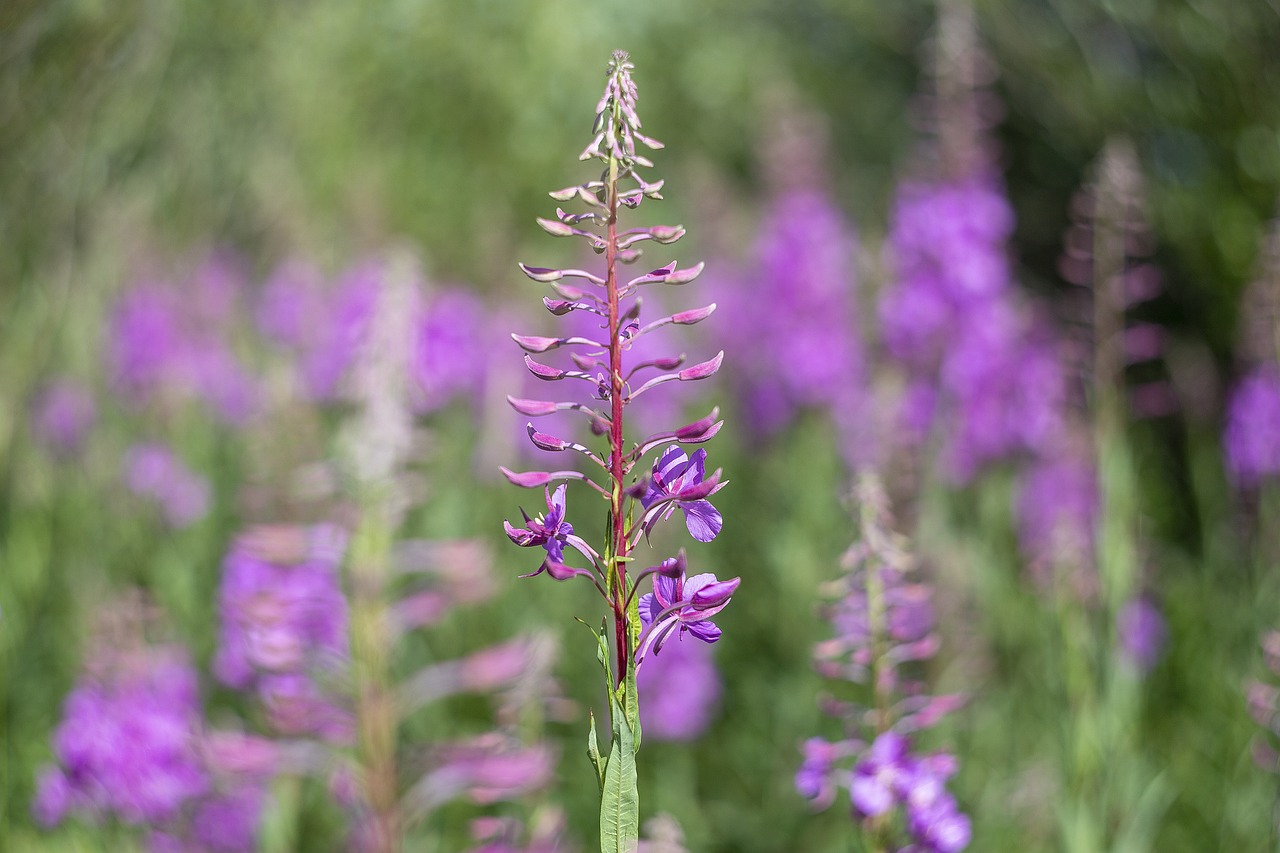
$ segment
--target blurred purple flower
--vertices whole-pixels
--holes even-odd
[[[279,345],[300,350],[316,346],[315,337],[326,321],[327,304],[324,279],[319,270],[306,261],[295,259],[287,261],[275,269],[265,284],[256,313],[257,326],[263,334]]]
[[[888,351],[906,367],[911,394],[903,398],[901,420],[911,428],[899,438],[921,443],[932,427],[942,439],[941,456],[945,472],[957,482],[966,482],[986,465],[1018,453],[1042,453],[1060,437],[1065,388],[1055,342],[1030,322],[1015,302],[1005,245],[1013,229],[1013,213],[996,183],[986,178],[938,184],[907,183],[900,186],[888,241],[897,276],[880,301],[880,317]]]
[[[151,443],[134,445],[126,453],[123,461],[125,485],[135,494],[153,501],[161,510],[168,524],[175,528],[185,527],[204,517],[208,510],[210,499],[208,481],[187,468],[167,446]]]
[[[836,762],[848,754],[845,744],[829,742],[821,738],[809,738],[802,746],[803,761],[794,778],[794,784],[797,791],[801,796],[813,802],[818,809],[827,808],[834,801],[836,792]]]
[[[897,274],[893,287],[886,293],[879,309],[886,343],[897,358],[916,365],[931,365],[943,356],[942,346],[961,319],[977,305],[1002,297],[1009,288],[1011,280],[1005,245],[1013,230],[1014,220],[1011,206],[991,181],[982,179],[938,184],[911,182],[900,185],[890,222],[889,243]]]
[[[328,300],[324,317],[301,353],[300,369],[304,391],[311,400],[326,402],[336,399],[339,395],[341,381],[353,363],[367,333],[378,299],[385,271],[384,264],[376,260],[367,260],[356,265],[342,275]]]
[[[1263,479],[1280,473],[1280,373],[1273,365],[1263,365],[1256,368],[1242,379],[1232,391],[1227,408],[1226,425],[1223,436],[1224,450],[1228,470],[1238,483],[1245,486],[1254,486]]]
[[[1150,598],[1140,596],[1127,601],[1117,615],[1116,628],[1119,640],[1119,648],[1125,659],[1143,673],[1150,671],[1162,656],[1168,637],[1168,628],[1160,610]]]
[[[275,728],[289,734],[317,734],[332,740],[345,740],[351,728],[346,713],[311,680],[316,674],[345,660],[347,648],[347,609],[337,569],[345,546],[345,535],[339,528],[323,525],[309,528],[278,530],[264,529],[235,541],[224,563],[218,603],[221,622],[219,645],[213,661],[214,674],[225,684],[238,689],[257,688]],[[300,534],[301,540],[281,547],[285,533]]]
[[[708,277],[707,284],[724,316],[719,326],[724,348],[737,368],[734,380],[748,416],[744,421],[757,438],[768,438],[783,427],[803,408],[860,409],[858,404],[865,392],[862,345],[857,332],[856,301],[856,260],[857,238],[853,227],[825,194],[808,188],[781,192],[771,200],[756,241],[756,265],[738,277]],[[856,459],[868,449],[855,447],[850,449]],[[852,426],[859,422],[855,416],[847,422]]]
[[[879,735],[855,766],[850,784],[851,801],[858,813],[867,817],[876,817],[886,812],[896,804],[898,791],[902,786],[902,780],[909,775],[908,744],[904,737],[889,730]]]
[[[140,402],[145,402],[169,374],[173,365],[177,363],[182,340],[178,311],[168,291],[153,282],[137,287],[125,294],[117,303],[111,317],[108,356],[116,381],[128,395]]]
[[[195,751],[195,735],[200,721],[196,674],[183,653],[170,647],[123,654],[88,673],[64,701],[63,718],[54,735],[54,751],[58,766],[42,769],[33,813],[47,826],[58,822],[71,810],[93,817],[112,816],[131,824],[157,824],[174,819],[187,802],[206,793],[211,782]]]
[[[257,408],[259,391],[256,381],[237,359],[227,338],[243,281],[230,262],[216,256],[197,271],[184,291],[154,281],[132,288],[119,299],[112,314],[107,350],[115,384],[133,404],[144,404],[162,390],[181,396],[194,396],[206,402],[224,423],[243,424]]]
[[[461,288],[455,287],[435,292],[421,316],[412,364],[412,371],[421,394],[418,407],[420,412],[429,413],[444,406],[457,397],[464,397],[475,406],[480,406],[484,395],[489,349],[484,343],[487,338],[487,313],[483,304],[475,295]]]
[[[698,643],[675,642],[664,647],[664,654],[656,655],[637,671],[637,678],[642,728],[646,736],[661,741],[691,741],[701,736],[709,726],[717,709],[722,691],[721,679],[709,647]]]
[[[1024,472],[1016,501],[1019,541],[1024,554],[1034,562],[1047,563],[1062,555],[1062,548],[1072,555],[1089,555],[1093,551],[1099,503],[1098,488],[1094,466],[1079,453],[1064,451],[1054,455],[1040,457]]]
[[[65,456],[73,454],[79,450],[87,434],[96,421],[96,405],[90,392],[74,380],[63,378],[50,383],[38,394],[32,406],[31,419],[32,432],[41,443],[55,454]]]

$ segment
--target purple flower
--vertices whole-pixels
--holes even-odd
[[[36,398],[32,407],[31,420],[32,430],[37,439],[54,453],[64,457],[78,451],[96,419],[96,408],[93,397],[84,387],[72,380],[63,378],[45,387]]]
[[[334,400],[339,396],[341,382],[346,375],[366,337],[382,285],[383,265],[376,261],[365,261],[355,266],[342,275],[337,284],[335,292],[327,298],[323,319],[303,349],[299,366],[304,390],[310,399],[323,402]]]
[[[1060,435],[1065,387],[1054,341],[1029,320],[1014,299],[1005,245],[1013,224],[1011,209],[994,181],[984,178],[945,184],[905,183],[900,189],[889,239],[897,276],[880,303],[880,314],[888,350],[907,369],[911,397],[902,404],[910,428],[904,438],[919,444],[933,427],[941,438],[941,458],[946,471],[956,482],[965,482],[986,465],[1018,453],[1043,452]]]
[[[705,643],[715,643],[723,633],[710,619],[725,608],[740,583],[739,577],[720,582],[713,573],[702,573],[686,579],[683,574],[673,577],[662,574],[654,575],[653,592],[642,596],[638,605],[643,627],[641,639],[636,654],[637,666],[642,662],[650,648],[657,655],[672,634],[682,635],[687,631]]]
[[[1067,451],[1039,458],[1024,474],[1016,505],[1020,545],[1027,556],[1037,561],[1051,560],[1057,552],[1066,549],[1072,554],[1089,554],[1093,549],[1099,497],[1093,464],[1081,454]]]
[[[651,517],[646,515],[645,532],[649,532],[657,521],[668,519],[678,505],[684,513],[688,531],[697,541],[706,542],[712,541],[722,529],[722,515],[704,496],[719,490],[726,484],[706,481],[705,469],[706,449],[698,449],[691,459],[679,445],[671,445],[654,463],[648,487],[640,502],[646,510],[659,503],[665,503],[665,509]],[[713,486],[708,492],[704,482]]]
[[[702,644],[678,642],[667,647],[665,655],[655,655],[637,674],[641,721],[645,736],[662,741],[691,741],[701,736],[709,726],[717,708],[722,690],[721,679],[708,647]]]
[[[175,818],[187,802],[206,793],[210,780],[198,757],[195,736],[200,717],[195,672],[181,651],[162,648],[123,653],[90,671],[64,702],[63,718],[54,735],[54,751],[59,767],[43,769],[34,810],[43,823],[56,823],[69,809],[95,815],[112,815],[128,823],[159,823]]]
[[[861,760],[856,764],[850,784],[851,801],[858,813],[867,817],[876,817],[888,811],[898,803],[898,793],[904,780],[910,773],[906,738],[889,730],[879,735]]]
[[[265,283],[256,314],[257,325],[264,335],[283,346],[300,349],[309,348],[326,316],[327,308],[323,278],[319,270],[305,261],[291,260],[279,266]]]
[[[418,406],[419,412],[428,413],[441,408],[456,397],[466,397],[477,406],[483,398],[488,361],[488,348],[481,342],[486,328],[487,313],[483,304],[474,294],[457,287],[443,290],[435,294],[421,315],[411,368],[421,395]]]
[[[834,801],[836,789],[836,762],[847,755],[847,744],[832,743],[820,738],[810,738],[803,743],[802,751],[804,758],[794,777],[794,783],[798,793],[815,804],[819,808],[825,808]]]
[[[1254,368],[1233,390],[1228,405],[1223,441],[1227,468],[1238,483],[1245,486],[1256,485],[1260,480],[1280,473],[1280,371],[1270,364]]]
[[[725,317],[720,326],[726,351],[739,367],[734,380],[749,416],[746,421],[755,437],[768,438],[787,424],[802,407],[857,408],[855,398],[865,393],[862,349],[854,309],[857,285],[855,274],[856,234],[848,221],[826,195],[808,188],[783,192],[772,198],[755,244],[757,263],[741,276],[712,278],[709,283]]]
[[[343,740],[351,729],[345,714],[313,681],[314,674],[344,660],[347,648],[347,610],[337,570],[345,545],[345,534],[337,527],[319,526],[310,528],[262,528],[236,540],[225,560],[218,601],[221,631],[212,669],[220,681],[238,689],[258,689],[275,729],[291,734],[315,733],[332,740]]]
[[[504,519],[504,528],[510,540],[520,547],[540,546],[544,547],[551,561],[562,564],[564,559],[563,548],[573,531],[572,525],[565,521],[566,503],[566,484],[560,484],[553,494],[548,487],[544,487],[547,510],[545,517],[540,514],[533,520],[521,508],[521,514],[526,524],[526,528],[516,528]]]
[[[112,313],[108,346],[108,360],[112,366],[116,382],[136,400],[145,401],[170,373],[178,358],[182,340],[178,313],[167,291],[154,284],[148,284],[134,289],[122,297]]]
[[[1146,674],[1158,662],[1163,652],[1168,633],[1167,625],[1159,609],[1152,600],[1143,595],[1129,600],[1117,615],[1117,630],[1121,651],[1124,657],[1140,671]]]
[[[134,494],[151,500],[160,507],[166,520],[171,527],[180,528],[188,526],[201,518],[207,513],[210,499],[207,481],[187,468],[170,449],[163,445],[151,443],[135,445],[129,449],[124,458],[124,481]]]

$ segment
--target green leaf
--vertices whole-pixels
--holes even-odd
[[[589,728],[587,754],[597,774],[597,780],[603,796],[605,781],[605,769],[598,748],[598,741],[593,711],[589,711]]]
[[[615,696],[611,690],[612,706],[613,740],[604,776],[604,783],[601,802],[600,833],[602,853],[632,853],[638,844],[639,830],[639,802],[633,733]]]

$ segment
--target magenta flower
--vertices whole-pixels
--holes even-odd
[[[1144,674],[1149,672],[1161,658],[1168,638],[1168,628],[1159,608],[1154,601],[1144,595],[1132,599],[1123,606],[1117,616],[1116,628],[1123,657]]]
[[[504,528],[511,541],[521,547],[541,546],[545,548],[551,561],[562,564],[564,560],[563,547],[569,536],[573,534],[572,525],[565,521],[566,503],[566,485],[560,484],[553,494],[547,486],[544,490],[548,510],[545,516],[540,514],[532,520],[521,507],[521,512],[526,524],[526,528],[514,528],[508,521],[504,520]]]
[[[655,657],[637,672],[637,685],[641,701],[640,716],[645,738],[663,741],[692,741],[701,736],[710,725],[717,709],[722,691],[721,678],[708,646],[692,643],[676,643],[667,650],[667,654]]]
[[[862,759],[855,767],[850,785],[850,792],[853,806],[862,816],[873,817],[883,814],[896,804],[898,788],[909,773],[908,745],[905,737],[892,731],[887,731],[878,736]]]
[[[693,538],[701,542],[713,541],[722,528],[722,515],[705,497],[721,489],[726,484],[706,479],[705,469],[706,449],[698,449],[691,459],[679,445],[672,445],[655,461],[647,490],[641,499],[642,505],[647,510],[665,501],[665,508],[653,515],[646,514],[643,527],[647,535],[657,521],[669,518],[677,506],[685,513],[686,525]]]
[[[96,405],[90,392],[73,380],[62,378],[45,387],[32,403],[31,424],[33,433],[39,441],[58,456],[68,456],[78,451],[96,419]]]
[[[1244,486],[1254,486],[1264,479],[1280,473],[1280,397],[1280,373],[1273,365],[1264,365],[1254,369],[1232,390],[1228,405],[1223,441],[1227,468],[1235,481]]]
[[[643,629],[637,652],[637,665],[642,662],[651,647],[656,656],[673,633],[683,634],[687,631],[706,643],[714,643],[721,637],[721,629],[709,620],[726,607],[740,583],[740,577],[721,582],[713,573],[702,573],[686,579],[682,573],[674,577],[659,573],[654,579],[653,592],[642,596],[639,605]]]

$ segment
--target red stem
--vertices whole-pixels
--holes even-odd
[[[612,524],[610,549],[615,568],[615,585],[611,592],[615,624],[616,678],[619,685],[625,677],[631,652],[626,609],[626,571],[627,543],[623,510],[624,466],[622,349],[620,331],[620,310],[617,277],[617,168],[611,163],[608,192],[609,210],[606,255],[606,285],[608,305],[611,415],[610,433],[611,513]]]

